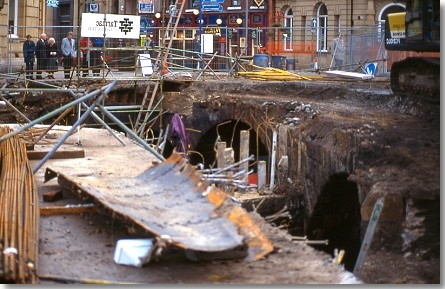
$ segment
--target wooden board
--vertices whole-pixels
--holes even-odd
[[[330,76],[342,77],[346,78],[350,78],[366,80],[374,78],[374,76],[369,74],[360,73],[343,71],[337,70],[334,70],[330,71],[324,71],[322,72]]]
[[[84,158],[85,156],[85,151],[83,150],[72,150],[70,151],[64,150],[62,151],[55,151],[53,155],[49,158],[52,159],[60,159],[79,158]],[[48,151],[29,151],[28,149],[27,154],[29,160],[38,160],[42,159],[47,155]]]
[[[144,76],[148,75],[152,75],[153,73],[152,60],[151,62],[150,56],[149,54],[143,55],[145,54],[141,54],[140,56],[139,54],[140,67],[141,65],[142,75]]]

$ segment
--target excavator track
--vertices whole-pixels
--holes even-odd
[[[440,102],[440,58],[410,57],[398,62],[393,63],[391,70],[391,88],[394,94],[401,97],[415,97],[434,102]]]

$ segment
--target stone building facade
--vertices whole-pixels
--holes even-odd
[[[383,39],[384,23],[385,16],[389,13],[404,11],[404,4],[396,1],[380,0],[328,0],[320,1],[309,0],[305,1],[275,0],[272,22],[276,23],[282,32],[274,36],[273,47],[268,47],[269,53],[279,54],[298,59],[303,67],[309,64],[322,63],[328,67],[331,59],[331,41],[340,31],[347,46],[347,63],[353,63],[365,59],[374,59],[383,57],[384,51]]]
[[[214,27],[216,19],[222,18],[223,22],[222,26],[229,28],[240,28],[240,35],[247,44],[246,55],[251,56],[258,54],[281,55],[296,62],[294,69],[299,69],[330,66],[331,57],[331,42],[338,32],[342,33],[347,47],[345,63],[352,65],[364,60],[380,59],[386,57],[382,40],[385,15],[391,12],[404,11],[404,3],[399,1],[379,0],[273,0],[223,0],[221,11],[205,11],[203,27]],[[0,12],[0,56],[3,61],[11,57],[21,57],[21,46],[27,34],[32,34],[36,40],[42,31],[61,40],[69,30],[76,30],[81,12],[90,12],[90,4],[97,4],[95,12],[117,14],[138,14],[138,0],[125,1],[121,0],[106,1],[102,0],[86,1],[56,0],[23,1],[15,0],[5,0],[4,5]],[[197,1],[187,0],[184,9],[184,17],[192,19],[189,24],[179,25],[188,28],[197,28],[196,17],[191,13]],[[155,12],[162,11],[161,3],[168,7],[174,0],[153,1]],[[155,20],[155,13],[142,15],[140,19],[149,22]],[[244,19],[242,25],[231,24],[236,17]],[[235,47],[239,44],[233,39],[228,48]],[[261,34],[257,34],[256,39],[250,36],[261,30]],[[257,18],[262,20],[256,24]]]

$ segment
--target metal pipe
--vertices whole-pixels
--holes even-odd
[[[24,119],[28,122],[32,121],[30,120],[16,108],[11,104],[10,104],[8,100],[7,100],[2,96],[0,96],[0,99],[4,101],[6,105],[7,106],[13,110],[13,111],[17,113]]]
[[[156,156],[159,160],[164,161],[165,159],[164,157],[154,150],[142,139],[135,133],[131,130],[117,118],[112,114],[106,110],[103,106],[99,105],[99,107],[104,114],[108,117],[122,129],[133,138],[140,144],[149,151]]]
[[[90,114],[96,120],[112,134],[122,145],[126,146],[125,142],[118,137],[110,126],[103,120],[93,111]],[[88,108],[88,107],[83,101],[81,104],[83,107]],[[71,91],[70,90],[70,94],[75,98],[76,98],[75,94]],[[95,106],[94,110],[96,108]]]
[[[107,92],[112,89],[111,88],[115,86],[116,82],[116,81],[111,82],[113,83],[108,84],[105,86],[100,90],[99,89],[92,92],[59,108],[33,121],[16,130],[12,131],[4,136],[0,137],[0,143],[1,143],[7,139],[22,132],[31,127],[59,114],[67,109],[92,97],[95,96],[101,92],[101,90],[105,88],[106,93]]]
[[[32,90],[38,91],[56,92],[64,92],[67,90],[63,88],[38,88],[34,89],[26,88],[1,88],[0,91],[4,91],[21,92],[26,92]],[[79,90],[77,91],[81,91],[83,90]],[[83,91],[85,91],[84,89]]]
[[[250,157],[233,164],[225,167],[221,169],[215,171],[215,174],[223,172],[235,167],[243,163],[254,159],[254,157],[252,154]]]
[[[95,106],[100,104],[100,103],[103,99],[105,95],[106,94],[101,94],[99,97],[88,109],[76,122],[67,132],[54,146],[45,156],[36,166],[33,170],[34,175],[40,168],[54,153],[65,141],[80,124],[84,122],[89,115],[93,110]]]

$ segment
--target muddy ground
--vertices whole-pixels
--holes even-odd
[[[372,170],[376,170],[374,176],[382,178],[381,182],[388,182],[407,199],[435,200],[439,207],[440,169],[440,102],[409,97],[400,98],[392,94],[386,77],[368,81],[322,80],[290,83],[276,82],[262,82],[239,79],[210,80],[186,84],[181,89],[188,97],[182,103],[169,104],[182,106],[202,102],[223,106],[227,103],[238,103],[241,108],[244,101],[250,105],[253,101],[260,106],[269,103],[282,107],[288,106],[293,102],[303,102],[311,105],[315,115],[330,118],[330,125],[318,128],[320,138],[336,127],[356,129],[358,123],[362,124],[365,119],[369,125],[356,133],[366,135],[368,151],[360,156],[361,166],[354,174],[364,182],[375,183]],[[306,246],[295,245],[289,242],[289,235],[277,232],[275,228],[265,227],[268,233],[279,246],[280,253],[264,260],[250,265],[240,265],[233,261],[204,262],[192,267],[187,263],[173,261],[169,259],[160,262],[166,272],[158,271],[153,283],[197,283],[282,284],[309,283],[340,283],[338,268],[332,267],[330,256]],[[424,244],[403,248],[390,242],[400,243],[400,240],[381,239],[371,248],[360,276],[363,283],[376,284],[426,284],[440,284],[440,229],[435,225],[436,230],[420,241]],[[45,92],[9,97],[12,104],[31,119],[45,114],[71,100],[70,96]],[[66,228],[86,218],[90,224],[110,222],[102,219],[92,220],[85,216],[67,224],[65,218],[56,219],[51,225],[60,238],[62,247],[67,245]],[[288,276],[286,265],[278,269],[277,265],[287,264],[292,272],[301,267],[299,254],[309,255],[314,254],[325,260],[317,266],[310,265],[300,272],[307,277]],[[0,111],[0,123],[13,123],[22,121],[19,115],[4,107]],[[84,262],[88,264],[91,258],[100,259],[101,254],[111,254],[113,244],[108,244],[99,252],[91,252]],[[97,235],[117,234],[119,230],[108,231],[94,228],[88,233]],[[169,276],[168,268],[174,268],[177,276]],[[57,251],[48,250],[42,253],[58,255]],[[77,270],[69,265],[68,258],[66,270]],[[282,115],[282,122],[291,115]],[[171,257],[181,254],[173,251]],[[101,263],[110,261],[103,257]],[[41,236],[41,242],[45,242],[45,236]],[[78,244],[78,249],[82,251],[82,244]],[[101,84],[89,84],[97,87]],[[82,274],[73,274],[81,278]],[[70,229],[68,234],[75,233]]]

